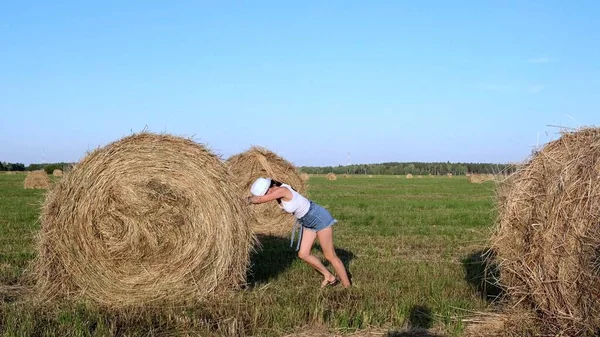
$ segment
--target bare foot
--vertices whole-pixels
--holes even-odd
[[[332,286],[336,285],[339,281],[334,275],[330,275],[330,277],[323,280],[321,284],[321,288],[327,287],[328,286]]]

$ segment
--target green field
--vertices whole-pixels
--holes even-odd
[[[387,331],[388,336],[460,336],[464,328],[462,320],[474,312],[485,310],[489,303],[482,293],[480,256],[494,220],[493,183],[471,184],[463,177],[410,179],[386,176],[339,178],[333,182],[321,177],[312,177],[309,182],[309,197],[329,209],[339,221],[335,228],[335,244],[351,275],[354,287],[348,290],[340,287],[322,290],[318,287],[322,277],[295,256],[295,251],[289,247],[289,238],[261,237],[263,248],[254,255],[247,289],[207,302],[191,302],[187,305],[138,308],[117,311],[87,303],[66,302],[40,306],[30,304],[22,294],[22,275],[35,254],[33,240],[39,225],[37,219],[45,191],[22,189],[23,175],[0,175],[0,336],[102,336],[111,335],[134,336],[166,336],[179,335],[278,336],[310,330],[343,333],[366,329]]]

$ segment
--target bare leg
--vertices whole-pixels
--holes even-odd
[[[301,245],[298,253],[298,257],[305,261],[324,276],[325,280],[331,281],[335,281],[335,276],[324,266],[320,259],[313,255],[311,253],[312,246],[317,235],[315,231],[302,228],[303,231]]]
[[[330,262],[334,269],[341,282],[344,287],[350,287],[351,285],[350,281],[343,263],[336,254],[334,249],[333,238],[333,228],[334,227],[330,226],[320,231],[317,234],[323,253],[326,259]]]

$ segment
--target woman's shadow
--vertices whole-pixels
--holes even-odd
[[[247,276],[248,283],[252,288],[257,284],[268,282],[287,270],[298,257],[295,248],[296,244],[290,248],[290,239],[271,235],[258,234],[257,237],[260,244],[255,247],[255,251],[251,257],[251,264]],[[335,250],[338,257],[342,260],[351,280],[351,275],[348,267],[350,261],[354,258],[354,254],[344,249],[336,248]],[[320,246],[316,243],[312,252],[320,251]],[[323,261],[326,266],[328,261]]]

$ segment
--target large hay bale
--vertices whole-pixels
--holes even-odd
[[[50,186],[50,180],[47,173],[43,170],[33,171],[28,173],[24,181],[24,189],[48,189]]]
[[[253,147],[244,152],[233,156],[227,160],[227,165],[232,176],[245,195],[249,195],[250,191],[250,187],[255,180],[260,177],[269,177],[292,186],[295,190],[302,194],[306,194],[306,185],[300,176],[299,172],[292,164],[268,149],[260,147]],[[257,220],[253,225],[253,229],[256,233],[279,236],[289,236],[295,222],[295,218],[281,209],[275,201],[263,204],[251,205],[249,209]]]
[[[59,169],[55,169],[54,171],[53,169],[53,176],[58,177],[62,177],[63,175],[63,171]]]
[[[328,180],[333,181],[337,180],[337,176],[333,173],[328,173],[326,177],[327,177]]]
[[[491,241],[491,247],[497,255],[496,261],[500,267],[500,284],[505,288],[512,301],[526,303],[543,317],[546,323],[557,331],[567,335],[592,334],[600,330],[600,206],[600,129],[588,128],[575,132],[563,134],[561,138],[548,144],[536,154],[509,179],[509,183],[499,194],[499,215],[496,230]]]
[[[104,305],[116,307],[203,297],[218,290],[234,287],[245,281],[246,271],[253,242],[248,215],[244,208],[245,200],[229,176],[226,168],[218,157],[201,145],[187,139],[166,135],[141,133],[121,139],[90,153],[67,175],[57,183],[45,200],[41,216],[41,230],[37,244],[38,255],[34,268],[37,290],[42,299],[46,300],[58,295],[73,295],[87,298]]]

